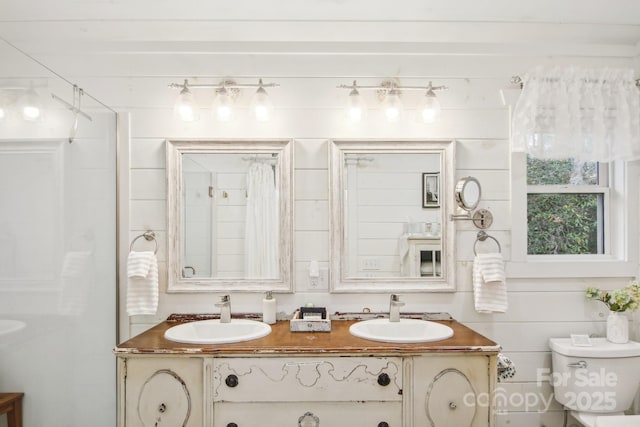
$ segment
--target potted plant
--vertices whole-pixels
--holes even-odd
[[[625,313],[628,311],[634,311],[638,309],[640,305],[640,285],[634,281],[623,288],[610,291],[606,291],[593,287],[587,288],[586,293],[587,299],[600,301],[605,304],[610,311],[607,321],[607,339],[612,342],[617,343],[626,343],[629,339],[628,324],[629,320]]]

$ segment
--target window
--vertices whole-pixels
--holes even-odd
[[[570,255],[605,254],[608,241],[606,222],[610,219],[607,213],[609,203],[608,172],[607,164],[592,162],[582,162],[571,159],[561,160],[541,160],[527,155],[527,255]]]
[[[512,177],[511,194],[512,216],[510,250],[507,262],[507,275],[512,278],[523,277],[630,277],[636,275],[638,249],[636,243],[638,202],[638,162],[616,162],[610,163],[580,162],[569,160],[542,160],[527,157],[523,152],[512,152],[511,173]]]

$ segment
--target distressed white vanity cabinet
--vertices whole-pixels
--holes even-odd
[[[199,427],[204,425],[203,412],[204,388],[207,382],[203,380],[203,358],[143,356],[119,359],[120,383],[119,387],[120,397],[125,399],[121,404],[120,425],[133,426],[172,426]]]
[[[454,331],[454,337],[435,343],[395,344],[367,341],[349,335],[348,330],[353,321],[333,321],[331,333],[290,333],[287,322],[277,322],[269,336],[249,342],[218,345],[175,344],[162,338],[163,331],[176,324],[165,322],[115,348],[119,370],[119,427],[196,427],[296,427],[496,427],[490,396],[495,392],[498,345],[454,321],[446,322]]]

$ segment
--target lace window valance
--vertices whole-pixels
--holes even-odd
[[[523,89],[514,110],[512,126],[512,150],[524,152],[541,159],[573,158],[578,160],[606,162],[619,159],[632,160],[640,158],[640,95],[632,69],[591,69],[538,67],[523,77]]]

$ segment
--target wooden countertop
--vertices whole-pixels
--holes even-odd
[[[469,328],[453,320],[438,320],[437,322],[447,325],[454,330],[454,336],[448,339],[434,342],[401,344],[370,341],[352,336],[349,332],[349,327],[357,320],[332,320],[332,332],[289,332],[289,321],[279,321],[272,326],[272,332],[266,337],[245,342],[225,344],[189,344],[173,342],[164,338],[164,331],[179,323],[166,321],[116,346],[114,352],[119,355],[130,354],[164,354],[239,355],[293,354],[297,355],[312,354],[391,354],[414,354],[438,352],[480,352],[497,353],[500,349],[499,345]]]

